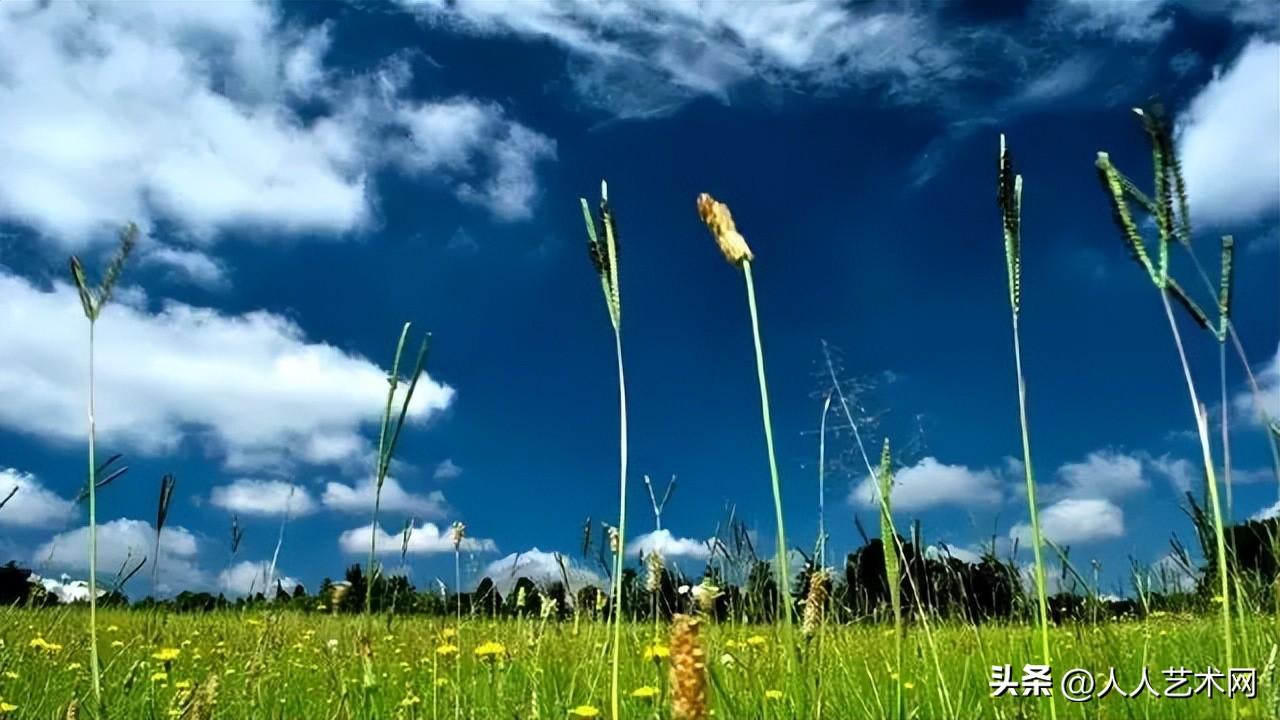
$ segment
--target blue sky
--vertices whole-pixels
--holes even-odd
[[[1219,234],[1239,239],[1235,324],[1273,413],[1280,413],[1278,274],[1280,259],[1280,51],[1274,2],[1172,0],[972,3],[607,3],[443,3],[0,4],[0,430],[0,493],[21,489],[0,515],[0,553],[54,574],[84,575],[84,510],[70,502],[84,478],[87,328],[64,272],[71,252],[99,268],[126,220],[145,233],[116,302],[100,319],[97,373],[100,452],[125,453],[129,474],[101,494],[103,566],[150,554],[156,487],[166,471],[179,478],[159,566],[163,592],[189,586],[240,592],[260,575],[289,511],[279,571],[310,586],[364,557],[369,537],[371,450],[399,324],[434,334],[428,371],[383,498],[382,530],[391,535],[417,518],[409,569],[420,586],[452,573],[447,525],[468,524],[467,575],[549,572],[551,551],[576,554],[583,521],[616,515],[617,412],[611,327],[586,255],[578,197],[595,198],[605,177],[620,227],[623,337],[631,404],[631,536],[654,530],[641,475],[680,478],[660,535],[646,538],[691,572],[728,504],[772,547],[772,508],[742,277],[720,257],[693,207],[699,191],[727,201],[753,250],[790,540],[811,548],[817,525],[817,460],[823,339],[839,350],[843,377],[864,379],[871,446],[887,435],[898,449],[900,522],[919,518],[927,539],[971,551],[994,536],[1004,551],[1026,521],[1006,290],[994,177],[999,132],[1006,133],[1025,182],[1023,342],[1034,456],[1049,535],[1102,565],[1110,589],[1121,590],[1130,562],[1162,563],[1171,533],[1194,544],[1180,491],[1201,486],[1193,419],[1159,299],[1118,240],[1092,164],[1099,149],[1146,185],[1150,154],[1130,108],[1159,92],[1176,122],[1201,258],[1215,275]],[[1236,518],[1276,511],[1277,483],[1240,363],[1228,355]],[[834,467],[825,494],[831,548],[841,553],[860,545],[853,518],[875,527],[859,472]],[[1217,418],[1217,348],[1211,337],[1183,322],[1200,390]],[[228,528],[238,514],[246,537],[229,571]],[[1174,266],[1187,288],[1202,289],[1184,256]],[[832,453],[850,449],[847,436],[830,437]]]

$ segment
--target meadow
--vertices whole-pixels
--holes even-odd
[[[76,258],[70,265],[88,323],[89,354],[87,511],[89,529],[87,606],[37,608],[33,597],[0,610],[0,718],[334,718],[670,718],[678,720],[757,718],[1268,718],[1280,716],[1275,670],[1278,644],[1275,522],[1227,526],[1218,493],[1231,497],[1231,477],[1218,478],[1208,412],[1194,382],[1175,309],[1219,345],[1224,398],[1228,341],[1240,350],[1230,319],[1233,240],[1223,238],[1218,282],[1195,265],[1214,300],[1213,318],[1170,273],[1170,252],[1191,252],[1191,225],[1170,129],[1154,106],[1138,114],[1152,147],[1154,191],[1144,193],[1100,152],[1095,165],[1121,237],[1163,306],[1183,370],[1203,456],[1204,494],[1188,498],[1204,561],[1193,587],[1151,588],[1135,569],[1135,597],[1122,604],[1104,598],[1069,562],[1069,554],[1041,534],[1020,337],[1022,282],[1022,183],[1002,136],[993,186],[992,238],[1004,244],[1028,516],[1034,563],[1028,572],[992,551],[978,563],[924,557],[918,527],[905,539],[893,512],[894,460],[890,438],[869,438],[834,371],[823,403],[823,448],[829,411],[877,488],[880,536],[837,568],[829,566],[823,530],[797,575],[786,536],[751,249],[726,205],[703,193],[695,210],[731,267],[743,275],[754,343],[743,354],[755,363],[774,515],[775,557],[751,557],[728,582],[718,569],[746,528],[731,528],[699,583],[665,575],[661,556],[645,557],[643,591],[620,550],[627,544],[628,444],[622,298],[616,218],[603,182],[597,211],[582,199],[590,263],[600,284],[616,356],[619,449],[617,522],[604,528],[599,555],[611,588],[559,588],[568,600],[525,611],[526,589],[506,611],[485,607],[485,592],[463,593],[456,563],[467,529],[454,524],[455,593],[429,614],[395,606],[416,596],[394,590],[369,547],[367,583],[333,584],[303,602],[280,591],[230,608],[222,601],[182,613],[172,604],[144,604],[125,610],[103,600],[96,559],[96,492],[120,475],[96,458],[92,358],[97,323],[137,239],[137,227],[124,231],[118,252],[96,285]],[[372,526],[414,391],[429,358],[429,334],[409,356],[411,325],[399,332],[378,434]],[[155,526],[158,547],[175,482],[168,476],[161,484]],[[1047,568],[1056,558],[1069,588],[1050,597]],[[1279,424],[1268,437],[1280,476]],[[649,488],[659,524],[662,506]],[[588,521],[584,556],[594,530]]]
[[[101,613],[104,706],[109,718],[584,718],[608,716],[610,624],[594,620],[574,621],[468,619],[382,618],[367,644],[363,617],[257,610],[190,615],[113,611]],[[708,624],[700,635],[710,675],[708,712],[719,718],[881,718],[892,716],[896,679],[901,676],[909,718],[1018,718],[1043,716],[1039,697],[991,697],[991,665],[1012,664],[1017,678],[1024,663],[1035,661],[1036,629],[1024,623],[946,624],[933,629],[943,657],[939,672],[921,635],[911,636],[899,677],[888,629],[878,624],[829,626],[802,644],[788,646],[775,625]],[[1080,667],[1099,674],[1099,691],[1114,667],[1119,689],[1131,694],[1145,666],[1158,693],[1166,690],[1165,668],[1203,669],[1217,662],[1218,630],[1210,619],[1188,614],[1158,613],[1151,617],[1056,627],[1052,634],[1055,672]],[[70,704],[90,693],[83,609],[6,612],[0,615],[0,690],[7,718],[66,718]],[[1260,669],[1257,698],[1207,697],[1204,690],[1190,698],[1109,695],[1081,703],[1059,702],[1059,716],[1074,718],[1229,718],[1232,704],[1242,718],[1276,718],[1275,621],[1258,616],[1242,625],[1238,641],[1244,663]],[[625,624],[621,656],[622,712],[632,718],[671,718],[671,643],[666,625]]]

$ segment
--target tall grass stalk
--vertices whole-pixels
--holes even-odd
[[[710,230],[726,261],[742,270],[745,278],[748,306],[752,326],[758,384],[775,511],[776,531],[776,571],[781,598],[785,640],[790,645],[792,637],[793,607],[787,558],[787,550],[780,482],[776,459],[767,383],[752,269],[753,253],[737,229],[728,207],[712,198],[709,194],[704,193],[699,196],[697,204],[700,217]]]
[[[402,328],[397,345],[391,371],[388,377],[388,392],[380,428],[375,475],[375,491],[371,527],[370,550],[365,605],[365,614],[371,616],[373,591],[377,578],[376,563],[376,545],[381,491],[388,475],[395,448],[406,420],[411,400],[425,365],[431,337],[429,333],[422,340],[400,410],[393,423],[393,406],[396,392],[401,381],[399,373],[404,347],[411,328],[411,323],[406,322]]]
[[[620,652],[622,617],[623,613],[622,578],[625,556],[628,444],[626,388],[620,326],[620,301],[618,259],[618,240],[614,217],[608,201],[607,184],[601,181],[600,227],[598,232],[586,198],[580,200],[588,235],[589,257],[599,278],[614,334],[619,404],[619,518],[617,528],[617,546],[613,561],[613,638],[611,650],[611,717],[615,720],[621,718]]]
[[[276,570],[278,566],[278,559],[282,546],[287,525],[291,515],[291,507],[293,498],[296,491],[296,486],[291,485],[286,499],[284,516],[281,521],[277,540],[266,576],[264,580],[266,587],[265,591],[267,598],[272,600],[277,596],[272,594],[272,589],[276,584]]]
[[[893,716],[900,719],[906,716],[903,694],[903,642],[905,633],[902,613],[899,552],[896,540],[897,536],[892,517],[891,492],[893,479],[890,441],[886,438],[883,445],[876,482],[880,511],[880,528],[883,559],[894,620],[895,670],[898,676],[895,686],[895,699]]]
[[[168,513],[176,483],[176,478],[171,474],[167,474],[162,477],[158,495],[158,500],[155,529],[155,538],[152,565],[152,596],[158,598],[157,590],[160,561],[160,547],[162,530],[167,520]]]
[[[822,413],[820,423],[820,431],[818,469],[819,492],[818,505],[818,545],[817,554],[820,568],[827,568],[827,534],[825,528],[825,487],[827,419],[830,411],[832,399],[832,392],[827,392],[824,397]]]
[[[1169,246],[1175,242],[1189,242],[1190,230],[1185,189],[1171,134],[1158,105],[1146,110],[1135,109],[1151,142],[1155,184],[1155,198],[1149,198],[1113,166],[1107,153],[1099,151],[1096,164],[1113,211],[1113,217],[1132,256],[1145,271],[1159,293],[1183,371],[1200,441],[1209,503],[1212,512],[1216,571],[1218,575],[1225,661],[1228,667],[1233,666],[1233,639],[1230,585],[1223,518],[1210,442],[1206,411],[1197,394],[1182,338],[1170,302],[1170,296],[1178,301],[1202,328],[1209,328],[1207,316],[1169,274]],[[1154,217],[1158,232],[1158,260],[1153,263],[1129,207],[1131,199]],[[1232,718],[1238,715],[1237,704],[1231,705]]]
[[[88,468],[89,474],[87,488],[88,507],[89,579],[89,598],[90,660],[92,684],[96,709],[100,715],[103,708],[101,692],[101,674],[97,638],[97,544],[96,511],[97,466],[95,461],[96,439],[94,364],[96,323],[104,307],[108,304],[126,261],[137,241],[138,227],[130,222],[121,232],[118,247],[105,272],[102,282],[95,288],[90,285],[79,259],[73,255],[70,260],[70,271],[80,299],[83,311],[89,323],[88,342],[88,390],[87,413],[88,435]]]
[[[1042,554],[1043,538],[1040,525],[1032,460],[1031,456],[1027,415],[1026,387],[1020,348],[1021,248],[1020,225],[1021,218],[1022,176],[1014,174],[1011,157],[1007,149],[1005,136],[1001,133],[998,178],[998,204],[1001,212],[1011,315],[1011,323],[1017,384],[1024,473],[1033,548],[1035,585],[1037,602],[1037,621],[1040,638],[1042,664],[1051,666],[1051,660],[1045,567]],[[1048,699],[1050,718],[1056,718],[1056,701],[1051,694]]]

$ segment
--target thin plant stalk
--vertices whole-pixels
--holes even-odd
[[[599,231],[585,197],[580,201],[588,236],[589,257],[600,281],[614,336],[619,399],[619,519],[617,527],[617,546],[614,553],[612,585],[613,607],[613,639],[611,647],[611,717],[616,720],[621,717],[620,660],[621,629],[623,612],[622,575],[625,559],[628,444],[626,387],[620,327],[620,302],[617,234],[615,220],[608,201],[607,183],[601,181],[600,226]]]
[[[877,493],[880,509],[880,525],[882,554],[894,620],[895,670],[898,676],[895,686],[895,698],[893,716],[900,720],[906,716],[903,694],[903,654],[904,626],[902,612],[899,555],[896,530],[892,519],[891,490],[893,481],[890,442],[886,437],[883,447],[876,482]]]
[[[1042,664],[1051,666],[1051,659],[1045,567],[1042,550],[1043,538],[1040,525],[1033,466],[1030,449],[1026,386],[1020,347],[1021,245],[1020,227],[1021,217],[1022,176],[1014,173],[1003,133],[1000,137],[998,201],[1001,211],[1010,305],[1014,355],[1017,384],[1024,474],[1033,548],[1035,584],[1037,603],[1037,621],[1040,639]],[[1056,718],[1056,702],[1051,694],[1048,701],[1050,719]]]
[[[825,460],[827,418],[831,407],[832,393],[829,392],[825,394],[820,425],[820,434],[818,468],[819,491],[818,506],[818,556],[821,569],[827,567],[826,547],[827,541],[827,535],[825,529],[825,480],[826,458]]]
[[[1209,329],[1208,317],[1169,274],[1169,246],[1175,242],[1189,244],[1190,226],[1185,199],[1185,190],[1171,134],[1157,104],[1149,109],[1135,109],[1151,142],[1155,184],[1154,199],[1148,197],[1113,166],[1107,153],[1099,151],[1096,163],[1100,178],[1112,207],[1114,220],[1133,258],[1145,271],[1159,293],[1180,360],[1191,403],[1201,447],[1209,503],[1212,514],[1217,573],[1219,577],[1225,663],[1230,667],[1234,661],[1230,585],[1223,518],[1209,436],[1207,413],[1198,398],[1183,342],[1169,300],[1173,296],[1202,328]],[[1154,216],[1158,232],[1158,260],[1153,262],[1128,206],[1131,199]],[[1232,717],[1238,716],[1238,707],[1231,704]],[[1175,210],[1175,194],[1180,202]]]
[[[156,519],[154,551],[152,565],[152,596],[158,598],[158,577],[160,562],[160,547],[162,530],[166,522],[172,496],[176,483],[176,479],[172,474],[167,474],[162,477],[159,493]]]
[[[128,257],[137,241],[138,227],[130,222],[121,233],[119,246],[104,274],[102,282],[95,288],[91,288],[79,259],[73,256],[70,261],[70,269],[84,313],[89,323],[88,344],[88,378],[89,392],[87,405],[88,443],[88,484],[86,489],[88,502],[89,590],[90,667],[95,706],[100,715],[103,709],[101,690],[101,673],[97,637],[97,535],[96,518],[97,514],[96,493],[97,483],[95,392],[95,339],[96,323],[103,309],[108,303]]]
[[[265,582],[267,586],[266,591],[269,600],[274,600],[277,595],[271,595],[271,587],[276,586],[276,570],[279,556],[283,543],[286,527],[291,515],[291,505],[294,494],[296,490],[296,486],[291,485],[286,501],[284,517],[282,519],[278,535],[277,542],[275,546]]]

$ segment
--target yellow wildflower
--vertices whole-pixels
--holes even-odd
[[[749,646],[758,647],[764,646],[767,641],[763,636],[756,634],[758,635],[753,635],[747,638],[746,642]]]
[[[659,694],[659,690],[655,687],[651,686],[641,686],[630,693],[631,697],[639,699],[650,699],[654,698]]]
[[[67,671],[74,671],[81,668],[82,664],[79,662],[72,662],[67,665]]]
[[[436,648],[436,655],[443,657],[450,657],[456,655],[459,650],[458,646],[451,644],[442,644]]]
[[[167,672],[161,671],[152,674],[150,678],[151,682],[167,682],[169,677]]]
[[[181,690],[190,689],[192,686],[192,682],[189,680],[181,680],[174,683],[175,689]]]
[[[659,643],[655,643],[646,647],[644,651],[644,658],[646,661],[650,660],[657,661],[670,658],[670,647]]]
[[[29,641],[29,647],[42,650],[51,653],[55,653],[61,651],[63,646],[60,644],[47,642],[42,636],[38,636]]]
[[[151,655],[153,659],[163,662],[171,662],[179,657],[181,653],[180,648],[163,648]]]
[[[0,700],[0,712],[7,713],[13,712],[17,710],[19,706],[15,704],[10,703]]]
[[[119,640],[113,640],[111,643],[111,647],[115,648],[119,648],[124,647],[125,643]]]
[[[506,654],[506,648],[501,644],[494,641],[487,641],[474,649],[474,653],[478,658],[485,659],[491,659]]]
[[[17,680],[20,677],[18,673],[10,670],[6,670],[8,671],[4,671],[3,676],[7,679]]]
[[[455,628],[451,627],[445,627],[441,632],[441,637],[446,640],[456,637],[457,633]]]
[[[783,693],[779,690],[774,689],[766,690],[764,695],[766,699],[775,701],[783,699]]]
[[[599,711],[596,707],[588,705],[580,705],[570,710],[570,717],[581,718],[594,718],[599,716]]]

